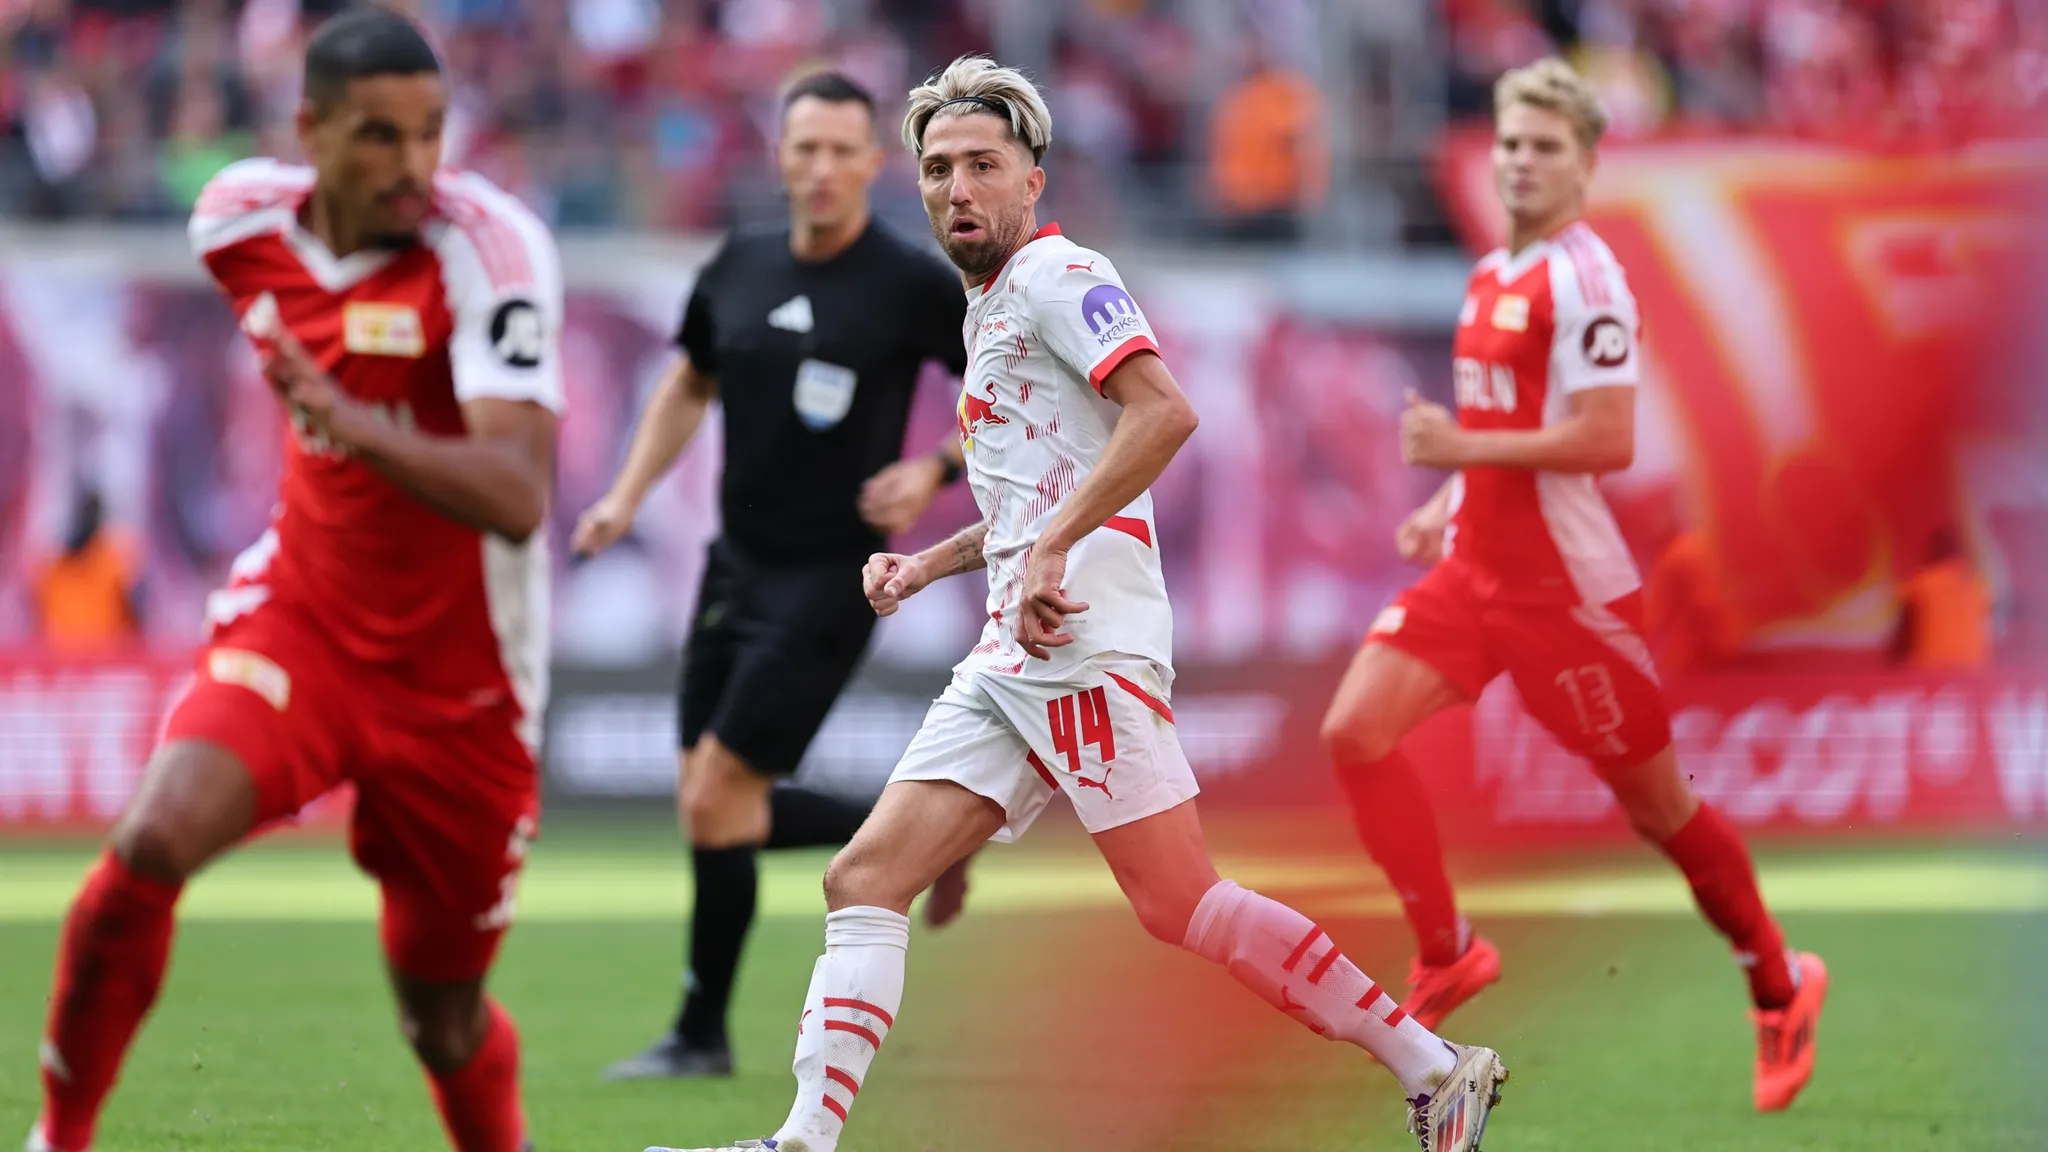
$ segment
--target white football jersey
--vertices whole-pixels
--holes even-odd
[[[1090,607],[1065,621],[1074,643],[1051,650],[1050,661],[1029,660],[1014,636],[1028,552],[1053,512],[1096,467],[1122,409],[1099,392],[1105,377],[1133,354],[1158,351],[1151,327],[1106,257],[1064,239],[1056,225],[1047,225],[983,286],[970,289],[964,332],[969,360],[958,410],[968,477],[987,528],[988,619],[981,640],[958,670],[1049,676],[1106,652],[1149,658],[1170,676],[1172,619],[1158,549],[1150,493],[1144,493],[1070,550],[1064,584],[1067,597]]]

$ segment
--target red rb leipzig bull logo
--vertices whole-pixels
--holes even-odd
[[[985,399],[975,393],[971,386],[963,386],[958,409],[959,428],[963,441],[971,441],[976,430],[984,425],[1007,425],[1009,420],[995,411],[995,384],[991,381],[983,385],[988,395]]]

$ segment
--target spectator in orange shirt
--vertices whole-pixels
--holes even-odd
[[[1982,668],[1990,662],[1992,598],[1988,587],[1964,552],[1955,529],[1944,526],[1930,536],[1925,563],[1900,588],[1901,612],[1891,647],[1892,660],[1918,670],[1966,670]]]
[[[1211,188],[1227,232],[1240,240],[1291,241],[1299,236],[1302,212],[1319,203],[1327,190],[1329,159],[1320,92],[1307,78],[1270,60],[1256,41],[1248,49],[1247,73],[1219,98],[1211,128]]]
[[[102,651],[128,644],[139,636],[141,617],[138,602],[139,586],[131,551],[105,524],[101,496],[89,491],[81,495],[63,553],[46,563],[37,575],[33,590],[41,639],[52,651],[67,654]]]
[[[1745,639],[1746,628],[1728,595],[1720,564],[1709,536],[1696,527],[1678,532],[1658,555],[1645,586],[1644,603],[1646,627],[1660,669],[1670,676],[1715,669],[1734,655]]]

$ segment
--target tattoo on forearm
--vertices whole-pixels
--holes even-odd
[[[947,565],[947,574],[957,574],[979,569],[985,566],[983,547],[987,530],[985,523],[971,526],[954,535],[941,545]]]

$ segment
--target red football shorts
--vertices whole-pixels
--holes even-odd
[[[1381,613],[1366,641],[1386,644],[1428,664],[1473,700],[1503,671],[1511,677],[1527,711],[1567,749],[1588,758],[1601,770],[1634,766],[1663,751],[1671,742],[1669,713],[1647,644],[1642,637],[1639,593],[1607,605],[1551,605],[1499,602],[1481,596],[1457,564],[1439,564]]]
[[[538,774],[534,758],[516,733],[516,711],[508,705],[457,721],[434,716],[430,708],[407,708],[408,690],[387,672],[352,660],[325,637],[317,624],[281,605],[267,604],[221,628],[201,654],[192,686],[171,710],[163,739],[208,741],[235,753],[252,777],[257,791],[256,832],[285,819],[346,780],[356,787],[350,845],[355,862],[381,884],[381,936],[387,957],[398,972],[428,982],[472,980],[486,974],[511,916],[514,889],[528,843],[538,830]]]

